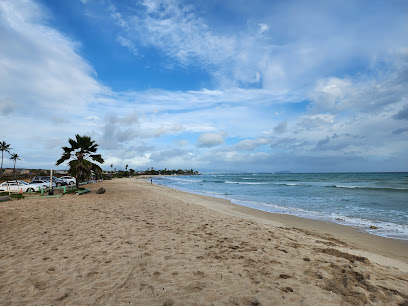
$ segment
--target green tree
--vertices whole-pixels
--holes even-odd
[[[14,165],[14,169],[13,172],[16,180],[16,161],[18,160],[22,160],[18,157],[20,156],[16,153],[11,153],[11,155],[10,159],[13,160]]]
[[[0,143],[0,149],[2,153],[1,166],[0,174],[2,174],[3,170],[3,159],[4,151],[10,153],[10,151],[12,148],[11,149],[10,144],[8,144],[4,141],[3,141],[1,142]]]
[[[88,136],[82,136],[75,134],[76,139],[74,140],[70,138],[68,141],[71,147],[61,147],[64,151],[63,156],[56,162],[56,166],[68,160],[69,170],[69,175],[76,177],[76,186],[78,190],[80,179],[90,179],[92,171],[97,175],[102,173],[102,169],[99,165],[92,162],[93,161],[100,163],[104,163],[101,154],[94,154],[97,150],[98,145]]]

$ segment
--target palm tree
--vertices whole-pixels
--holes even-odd
[[[126,172],[128,168],[128,165],[125,166]]]
[[[16,180],[16,162],[17,160],[21,160],[18,155],[17,153],[11,153],[11,157],[10,159],[14,161],[14,168],[13,172]]]
[[[69,138],[68,142],[72,147],[61,147],[64,151],[63,156],[56,162],[56,166],[70,159],[72,159],[68,162],[69,168],[69,174],[76,177],[76,188],[79,189],[79,179],[90,179],[92,171],[97,175],[103,172],[100,166],[92,162],[95,161],[102,164],[104,161],[101,156],[101,154],[92,154],[96,153],[98,145],[88,136],[82,136],[75,134],[76,140]],[[89,159],[93,160],[91,161],[87,159]]]
[[[8,144],[4,141],[3,141],[1,142],[0,143],[0,149],[2,153],[1,166],[0,174],[2,174],[3,170],[3,157],[4,151],[8,152],[9,154],[11,149],[10,144]]]

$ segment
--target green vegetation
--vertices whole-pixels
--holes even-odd
[[[137,172],[133,169],[129,169],[129,171],[124,171],[120,170],[116,172],[117,171],[111,171],[111,173],[104,174],[102,178],[104,179],[119,178],[127,177],[135,175],[199,175],[199,172],[192,169],[188,170],[184,170],[180,169],[176,170],[168,170],[167,168],[163,170],[156,170],[153,168],[151,168],[144,171],[139,171]]]
[[[9,192],[0,192],[0,197],[3,196],[8,196],[12,199],[23,199],[25,198],[23,194],[17,193],[11,193],[9,196]]]
[[[152,168],[149,170],[148,168],[145,172],[144,170],[144,174],[151,175],[198,175],[199,173],[199,172],[192,169],[188,170],[184,170],[180,169],[176,170],[169,170],[166,168],[163,170],[155,170]]]
[[[3,170],[3,159],[4,151],[8,153],[10,153],[10,151],[12,148],[11,149],[10,144],[8,144],[4,141],[3,141],[1,142],[0,143],[0,150],[2,153],[1,163],[1,167],[0,174],[2,174]]]
[[[10,198],[19,200],[20,199],[24,199],[25,197],[24,198],[23,194],[18,193],[16,194],[12,194],[11,193]]]
[[[76,191],[81,190],[85,190],[85,188],[81,187],[78,188],[66,190],[68,191],[65,193],[70,194],[74,194]]]
[[[22,160],[18,157],[20,156],[16,153],[12,153],[10,159],[13,160],[14,165],[14,169],[13,172],[16,180],[16,161],[18,160]]]
[[[97,176],[102,174],[102,170],[100,166],[92,162],[93,161],[103,164],[105,162],[100,154],[94,154],[97,150],[98,145],[88,136],[81,136],[77,134],[76,136],[76,140],[69,138],[69,142],[72,147],[61,147],[64,151],[63,155],[56,163],[57,166],[66,161],[69,160],[68,164],[69,168],[68,173],[76,178],[76,188],[79,189],[79,180],[89,180],[93,172]]]

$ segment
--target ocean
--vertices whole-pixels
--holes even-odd
[[[217,197],[229,200],[236,204],[268,212],[286,214],[327,221],[359,228],[373,234],[389,238],[408,240],[408,173],[275,173],[213,173],[194,176],[173,176],[157,177],[153,179],[154,183],[192,193]]]

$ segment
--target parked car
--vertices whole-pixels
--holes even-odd
[[[42,182],[29,182],[28,185],[31,186],[38,186],[38,190],[36,188],[35,191],[41,191],[40,190],[40,188],[43,188],[45,190],[49,188],[49,184]]]
[[[75,185],[76,183],[76,179],[74,177],[68,176],[63,176],[59,178],[64,181],[69,185]]]
[[[37,183],[45,185],[48,187],[50,186],[50,181],[46,180],[34,180],[30,182],[30,184],[35,183]],[[55,182],[53,180],[52,187],[56,187],[57,186]]]
[[[52,178],[54,186],[54,182],[57,187],[69,185],[66,182],[58,178],[53,176]],[[39,180],[50,181],[50,176],[36,176],[32,179],[35,180]]]
[[[68,185],[68,183],[61,179],[56,177],[53,177],[53,182],[55,182],[58,187],[63,186],[64,186]]]
[[[7,181],[1,184],[0,185],[0,191],[4,191],[21,192],[19,191],[26,192],[32,192],[39,191],[41,187],[46,189],[48,187],[43,183],[26,183],[28,182],[13,180],[15,181]]]

